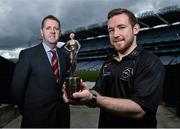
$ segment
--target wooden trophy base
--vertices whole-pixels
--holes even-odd
[[[81,90],[80,81],[80,77],[66,77],[65,81],[66,83],[66,88],[67,98],[70,99],[74,99],[72,95],[74,94],[72,93],[79,92]]]

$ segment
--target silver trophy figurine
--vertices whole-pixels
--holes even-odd
[[[76,68],[77,62],[77,58],[80,47],[81,47],[78,41],[74,39],[75,35],[76,34],[72,33],[70,35],[70,40],[68,40],[65,46],[65,48],[68,52],[69,50],[70,62],[69,77],[66,77],[66,88],[67,96],[69,99],[73,99],[72,94],[75,92],[79,92],[77,91],[81,90],[80,81],[80,77],[75,77],[74,74]]]

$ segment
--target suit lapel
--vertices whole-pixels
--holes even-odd
[[[38,50],[39,54],[38,54],[42,64],[46,67],[47,75],[47,76],[51,76],[49,77],[53,78],[54,83],[56,79],[54,75],[53,70],[48,58],[44,48],[42,44],[42,42],[39,46]],[[60,76],[60,82],[62,83],[64,82],[61,82],[65,76],[66,72],[65,74],[66,70],[66,61],[65,56],[62,50],[58,48],[57,49],[58,58],[60,70],[59,72]]]
[[[46,68],[47,74],[51,76],[51,78],[54,78],[55,80],[55,77],[53,73],[53,70],[48,58],[45,50],[42,44],[42,42],[39,46],[39,53],[40,59],[42,62],[42,63]]]

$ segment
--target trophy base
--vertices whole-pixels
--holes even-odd
[[[67,98],[70,99],[75,99],[73,97],[73,93],[78,92],[81,90],[80,81],[80,77],[66,77],[65,81],[66,83],[66,88]]]

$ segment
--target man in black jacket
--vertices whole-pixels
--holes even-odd
[[[157,56],[152,53],[145,50],[141,47],[137,45],[136,39],[140,29],[140,27],[136,18],[133,13],[126,9],[117,8],[109,12],[107,25],[108,27],[109,36],[111,43],[115,49],[115,54],[104,63],[101,69],[99,77],[94,87],[90,90],[86,89],[81,92],[74,93],[73,97],[82,101],[89,105],[101,107],[100,108],[99,127],[102,128],[130,128],[134,127],[137,128],[141,127],[146,128],[153,128],[157,126],[156,114],[158,105],[161,99],[162,95],[162,91],[165,72],[164,68]],[[68,102],[73,101],[67,99],[64,93],[64,101],[68,103]]]
[[[59,49],[56,46],[60,36],[61,31],[60,22],[57,18],[51,15],[49,15],[43,19],[41,29],[41,35],[43,39],[42,43],[39,44],[31,48],[26,49],[21,51],[19,57],[14,73],[11,90],[14,98],[19,107],[23,117],[21,125],[22,128],[30,128],[34,127],[38,128],[42,128],[46,127],[51,128],[59,127],[68,128],[70,127],[70,114],[69,105],[65,104],[62,98],[62,85],[64,82],[66,73],[69,68],[69,58],[68,53],[63,47]],[[54,58],[55,60],[51,59]]]

